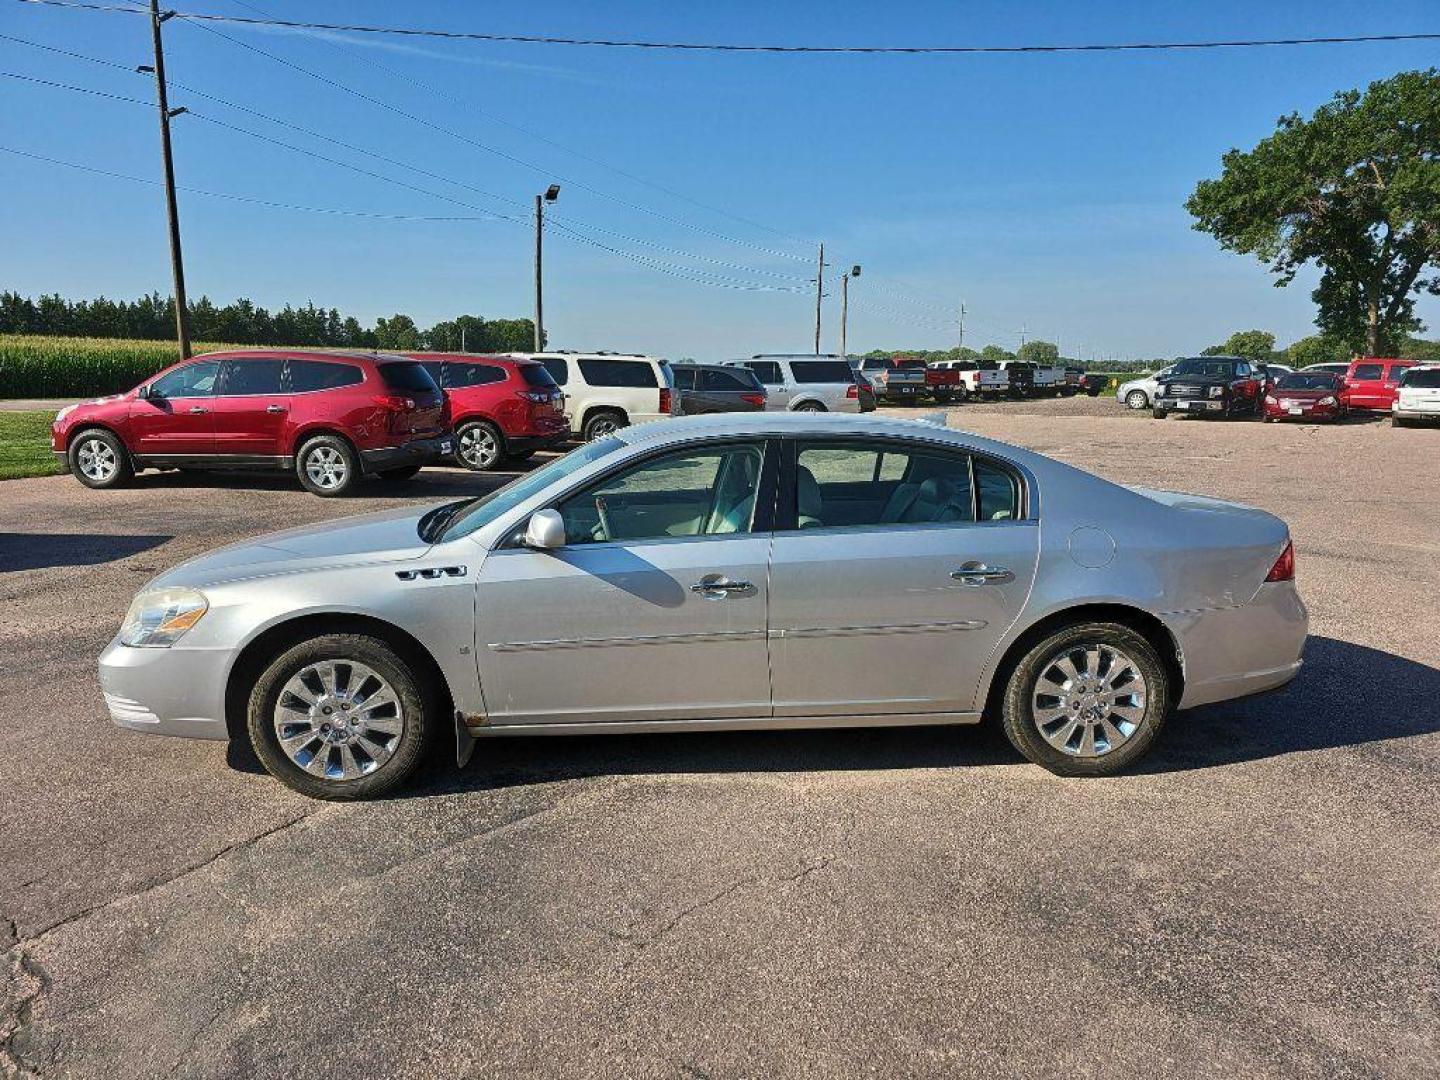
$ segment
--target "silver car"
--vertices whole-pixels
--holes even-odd
[[[454,738],[462,762],[476,740],[512,735],[973,723],[993,715],[1022,755],[1060,775],[1108,775],[1137,761],[1173,711],[1281,687],[1297,673],[1307,628],[1286,524],[1267,513],[1216,499],[1121,487],[1034,453],[933,424],[868,417],[758,413],[694,418],[624,429],[581,448],[483,498],[374,514],[278,533],[219,550],[169,570],[143,589],[100,661],[100,680],[115,723],[139,731],[214,739],[248,738],[265,767],[285,783],[316,798],[354,798],[388,792],[415,772],[427,741]]]
[[[1174,364],[1152,374],[1129,380],[1121,384],[1118,388],[1116,396],[1118,402],[1133,410],[1143,410],[1151,408],[1158,391],[1159,380],[1167,376],[1172,372]]]

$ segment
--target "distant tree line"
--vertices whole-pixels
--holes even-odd
[[[372,328],[363,326],[356,318],[309,303],[299,308],[288,303],[275,313],[244,298],[219,307],[204,295],[189,304],[191,338],[198,341],[251,345],[347,347],[368,349],[494,352],[531,350],[535,341],[531,319],[488,319],[467,314],[422,329],[405,313],[378,319]],[[106,299],[69,301],[56,294],[32,299],[10,291],[0,292],[0,333],[154,340],[169,340],[175,336],[174,300],[155,292],[132,301]]]

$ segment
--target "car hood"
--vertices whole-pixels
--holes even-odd
[[[433,504],[361,515],[285,530],[223,547],[175,566],[151,583],[152,587],[178,585],[197,587],[250,578],[274,576],[323,568],[408,561],[423,557],[433,545],[420,538],[417,524]]]
[[[1307,389],[1292,389],[1281,387],[1274,387],[1271,391],[1272,396],[1279,398],[1298,400],[1319,400],[1325,397],[1336,396],[1341,393],[1341,389],[1325,389],[1321,390]]]

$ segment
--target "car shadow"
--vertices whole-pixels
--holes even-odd
[[[0,533],[0,573],[56,567],[99,565],[124,559],[152,549],[174,538],[168,534],[96,534],[10,533]]]
[[[427,777],[394,797],[414,798],[608,776],[687,774],[925,770],[1005,765],[1028,768],[993,723],[974,726],[940,726],[501,738],[477,740],[471,761],[462,771],[454,765],[453,743],[447,738],[437,747]],[[1367,647],[1324,637],[1309,639],[1303,669],[1291,686],[1275,693],[1181,712],[1171,719],[1152,752],[1130,775],[1156,775],[1244,763],[1309,751],[1341,748],[1440,732],[1440,715],[1432,704],[1440,695],[1440,669]],[[250,773],[262,771],[248,744],[232,740],[227,759],[232,768]]]
[[[458,468],[426,468],[411,479],[392,481],[369,478],[355,488],[353,493],[335,500],[338,505],[361,498],[398,498],[424,500],[482,496],[494,491],[548,460],[518,463],[514,467],[482,473]],[[299,483],[291,474],[277,471],[166,471],[142,473],[133,480],[134,487],[159,491],[170,490],[211,490],[215,489],[304,492]]]

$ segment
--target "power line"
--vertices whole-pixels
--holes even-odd
[[[302,30],[357,33],[467,41],[728,53],[876,55],[997,55],[1199,50],[1229,48],[1280,47],[1331,44],[1387,43],[1440,40],[1440,33],[1383,34],[1210,40],[1065,44],[880,46],[876,45],[790,45],[767,43],[690,42],[486,33],[425,28],[318,22],[177,11],[174,15],[190,20]],[[31,4],[101,11],[137,13],[137,9],[110,4],[86,3],[79,0],[19,0]]]

